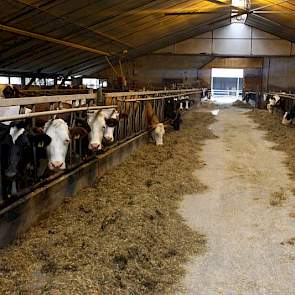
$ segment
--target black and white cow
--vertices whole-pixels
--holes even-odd
[[[21,122],[13,122],[8,125],[0,123],[1,159],[2,191],[3,198],[6,198],[11,195],[17,195],[18,190],[27,179],[25,176],[29,177],[33,180],[36,174],[33,166],[38,166],[38,160],[45,157],[45,148],[51,143],[51,138],[47,135],[43,133],[27,132],[27,123],[23,121]]]
[[[244,96],[242,100],[242,101],[246,101],[248,103],[253,106],[256,106],[257,100],[257,98],[256,93],[252,92],[247,92]]]
[[[208,89],[209,88],[202,88],[201,99],[202,100],[209,100],[211,98],[210,93]]]
[[[289,112],[285,112],[285,113],[282,120],[282,124],[285,125],[290,125],[295,117],[295,106],[293,106]]]
[[[181,102],[180,103],[176,100],[174,99],[168,99],[165,101],[164,112],[165,119],[169,120],[171,126],[173,126],[174,130],[178,130],[180,129],[180,125],[182,121],[181,114],[180,110]]]
[[[190,99],[189,96],[184,96],[180,97],[180,110],[189,110],[189,109],[191,106],[193,102],[194,101]]]
[[[280,96],[276,94],[274,95],[270,95],[264,96],[264,98],[267,104],[267,110],[271,113],[273,113],[274,109],[280,106],[281,102]]]

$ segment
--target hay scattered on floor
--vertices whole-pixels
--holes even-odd
[[[272,193],[270,199],[270,205],[273,206],[281,206],[284,200],[286,200],[286,196],[284,191],[281,187],[280,191]]]
[[[176,210],[183,195],[206,189],[191,173],[203,165],[198,156],[203,140],[214,137],[208,127],[215,119],[208,113],[191,111],[184,120],[183,129],[178,132],[172,132],[166,135],[163,147],[157,147],[153,144],[147,144],[130,156],[126,161],[97,181],[96,187],[83,190],[75,198],[67,199],[56,212],[29,231],[25,236],[6,249],[0,250],[0,278],[1,294],[147,294],[171,294],[174,285],[184,272],[182,265],[189,256],[204,253],[206,246],[206,240],[204,236],[191,230],[184,222]]]
[[[289,175],[291,179],[295,180],[295,128],[291,126],[285,126],[281,124],[281,117],[276,115],[272,114],[265,110],[254,109],[254,110],[247,113],[248,116],[254,120],[254,122],[258,124],[258,128],[262,130],[267,131],[266,139],[277,144],[274,149],[285,152],[287,157],[285,164],[289,169],[290,173]]]
[[[249,103],[241,101],[242,100],[237,100],[231,104],[233,105],[233,106],[241,108],[248,108],[252,109],[254,107],[249,104]]]
[[[202,108],[208,109],[212,109],[216,108],[217,105],[213,102],[215,101],[209,100],[205,100],[201,102],[201,103]]]
[[[293,237],[285,241],[280,243],[282,245],[287,245],[294,246],[295,244],[295,237]]]

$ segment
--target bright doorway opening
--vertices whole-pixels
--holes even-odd
[[[218,103],[232,103],[238,99],[242,98],[243,83],[244,77],[244,69],[214,68],[212,68],[211,79],[211,91],[212,99]]]

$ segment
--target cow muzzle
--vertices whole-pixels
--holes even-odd
[[[107,136],[105,137],[104,138],[107,144],[110,144],[114,142],[114,138],[112,137]]]
[[[97,143],[90,143],[89,146],[88,146],[91,151],[97,151],[102,149],[102,145]]]
[[[48,166],[50,170],[61,170],[65,169],[65,166],[63,162],[61,161],[51,161]]]

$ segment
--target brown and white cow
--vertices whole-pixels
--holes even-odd
[[[17,98],[19,97],[19,93],[18,89],[14,86],[10,84],[0,84],[0,98]]]
[[[160,122],[155,112],[154,111],[152,106],[150,102],[147,102],[146,107],[146,113],[148,125],[149,128],[152,129],[152,137],[155,141],[156,145],[163,145],[163,137],[165,133],[165,127],[163,123],[160,123]]]

